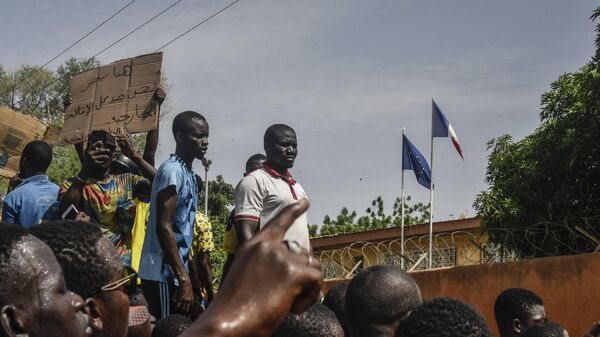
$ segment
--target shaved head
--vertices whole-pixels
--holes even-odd
[[[266,156],[262,154],[255,154],[248,158],[248,159],[246,163],[245,170],[246,173],[249,173],[261,167],[263,163],[267,160]]]
[[[345,299],[347,316],[351,334],[355,336],[383,336],[388,335],[390,330],[395,331],[397,327],[406,317],[411,310],[423,303],[420,291],[416,283],[412,277],[398,266],[388,265],[376,265],[362,271],[351,280],[346,291]]]
[[[26,145],[22,152],[21,156],[20,165],[20,171],[23,173],[27,172],[31,174],[35,173],[46,172],[52,161],[53,156],[52,152],[52,148],[46,143],[42,141],[32,141]]]
[[[289,168],[293,167],[298,151],[297,137],[295,131],[289,126],[282,124],[274,124],[267,129],[264,136],[264,147],[267,159],[267,164],[278,171],[282,174]]]
[[[183,133],[187,131],[192,123],[206,123],[206,119],[200,114],[194,111],[185,111],[180,113],[173,119],[172,126],[172,131],[175,138],[178,133]]]
[[[264,139],[265,147],[267,143],[272,143],[275,141],[284,134],[288,132],[290,132],[294,134],[295,137],[295,133],[294,129],[287,125],[283,124],[274,124],[267,128],[265,132],[263,141]]]

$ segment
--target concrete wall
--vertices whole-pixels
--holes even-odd
[[[508,287],[524,287],[532,290],[541,296],[545,303],[546,311],[550,319],[564,326],[569,332],[571,337],[581,337],[594,322],[600,320],[600,254],[582,254],[580,255],[545,258],[505,263],[462,266],[426,271],[420,271],[412,273],[420,288],[424,298],[447,296],[458,298],[472,305],[486,318],[494,336],[498,335],[493,313],[494,301],[499,293]],[[345,280],[326,281],[325,290],[329,289],[331,285]]]

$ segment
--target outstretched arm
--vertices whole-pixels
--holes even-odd
[[[208,310],[195,321],[181,336],[186,337],[212,336],[219,337],[268,337],[288,312],[301,313],[317,301],[322,283],[322,276],[318,260],[307,253],[297,254],[290,252],[282,242],[285,233],[295,219],[308,209],[308,200],[304,199],[285,208],[258,233],[242,245],[225,281]]]
[[[159,124],[156,129],[148,131],[146,136],[146,140],[142,157],[146,162],[155,167],[155,155],[157,148],[158,144],[159,130]],[[160,119],[160,110],[163,103],[166,97],[166,92],[159,87],[155,92],[153,97],[153,101],[157,106],[158,111],[157,113]]]
[[[158,127],[157,129],[151,130],[147,132],[145,145],[144,150],[142,157],[150,166],[155,166],[155,153],[157,149],[158,143],[158,138],[159,132]]]
[[[157,172],[156,168],[141,157],[133,148],[127,137],[124,135],[116,135],[115,137],[123,155],[129,158],[137,164],[140,169],[143,176],[149,180],[152,181]]]

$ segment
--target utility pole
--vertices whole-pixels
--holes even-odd
[[[208,174],[209,168],[212,163],[211,159],[203,158],[202,161],[202,165],[204,166],[205,172],[205,177],[204,181],[205,185],[204,190],[204,215],[208,217]]]

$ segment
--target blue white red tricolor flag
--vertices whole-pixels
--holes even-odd
[[[432,137],[450,137],[457,151],[463,160],[464,159],[460,145],[459,141],[454,130],[452,126],[441,110],[432,98],[432,125],[433,123]]]
[[[418,183],[425,187],[429,189],[431,188],[431,171],[429,166],[425,158],[419,151],[413,143],[404,135],[403,136],[402,170],[413,170],[417,179]]]

